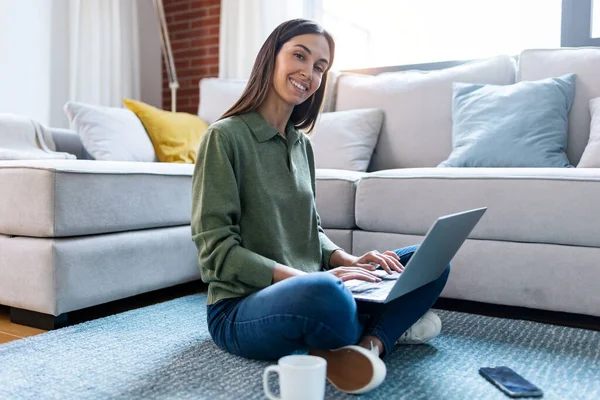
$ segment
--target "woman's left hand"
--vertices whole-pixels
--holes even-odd
[[[400,263],[398,255],[393,251],[385,251],[384,253],[380,253],[376,250],[372,250],[359,257],[356,257],[354,262],[350,265],[363,268],[372,271],[376,269],[378,264],[390,275],[393,271],[400,272],[404,271],[404,266]]]

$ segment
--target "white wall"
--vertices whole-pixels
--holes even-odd
[[[68,21],[68,0],[19,0],[17,1],[0,1],[0,113],[11,113],[29,116],[49,126],[69,128],[69,123],[62,109],[65,102],[69,100]],[[162,85],[160,39],[151,0],[137,0],[140,46],[141,100],[160,108],[162,104]]]
[[[0,6],[0,113],[14,113],[28,116],[46,124],[50,123],[50,110],[48,106],[51,90],[50,80],[51,60],[50,38],[51,14],[51,2],[46,0],[20,0],[18,1],[1,1]]]

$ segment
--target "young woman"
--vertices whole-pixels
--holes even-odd
[[[355,279],[375,282],[381,280],[372,273],[377,264],[389,273],[400,272],[416,248],[412,247],[382,253],[371,251],[359,257],[347,253],[328,239],[321,226],[315,203],[315,167],[311,142],[300,130],[308,132],[313,128],[323,102],[328,72],[334,60],[334,42],[329,33],[312,21],[297,19],[283,23],[274,30],[260,49],[247,85],[241,97],[223,117],[211,126],[201,141],[193,177],[192,235],[198,249],[202,280],[209,283],[207,304],[208,324],[212,338],[220,348],[243,357],[258,359],[275,359],[304,348],[328,361],[327,378],[340,390],[350,393],[363,393],[377,387],[385,377],[386,369],[381,357],[391,352],[395,343],[422,343],[436,336],[442,327],[439,318],[429,310],[443,289],[449,273],[449,266],[440,278],[385,305],[357,303],[343,281]]]

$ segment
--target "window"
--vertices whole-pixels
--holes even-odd
[[[562,35],[561,46],[566,47],[593,46],[600,46],[600,0],[563,0],[562,29]]]
[[[600,38],[600,0],[594,0],[592,6],[592,38]]]
[[[336,54],[335,69],[350,69],[482,58],[503,54],[517,55],[522,50],[528,48],[552,48],[561,46],[561,0],[418,0],[369,0],[365,8],[365,0],[323,0],[322,20],[324,27],[332,33],[336,40]]]

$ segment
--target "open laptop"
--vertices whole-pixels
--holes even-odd
[[[391,275],[381,269],[372,272],[382,278],[382,282],[370,282],[359,280],[351,280],[343,282],[352,291],[354,299],[379,303],[387,303],[403,295],[439,278],[448,264],[469,235],[487,209],[487,206],[454,214],[440,217],[429,230],[423,241],[407,263],[402,273],[395,272]]]

